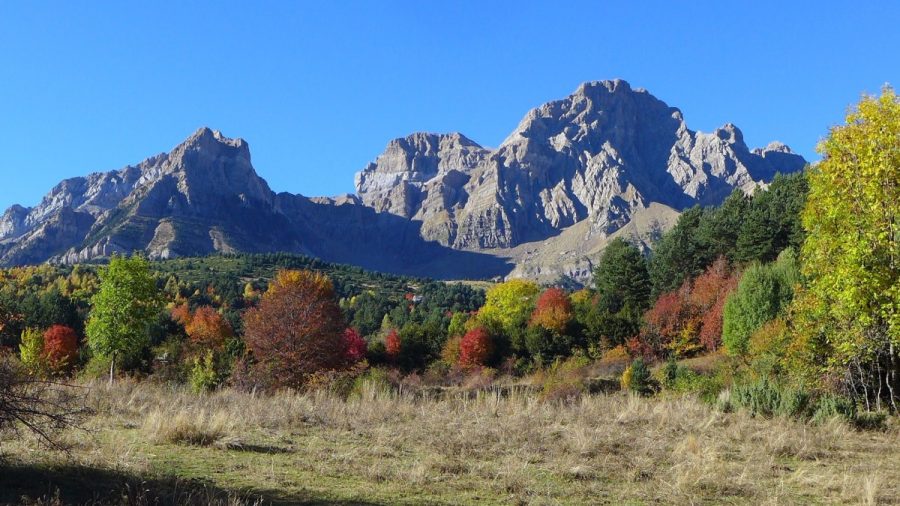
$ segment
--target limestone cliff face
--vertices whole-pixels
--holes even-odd
[[[801,169],[806,161],[778,143],[750,152],[736,126],[729,124],[708,135],[687,129],[681,113],[643,90],[634,90],[623,80],[585,83],[564,100],[550,102],[529,112],[518,126],[496,150],[488,151],[458,134],[447,136],[417,134],[391,142],[385,152],[356,176],[357,190],[362,201],[376,208],[421,221],[423,237],[460,249],[510,248],[523,243],[548,238],[583,220],[589,220],[588,235],[609,235],[628,223],[635,212],[654,202],[680,209],[696,204],[717,204],[736,187],[749,192],[779,171],[787,173]]]
[[[275,194],[253,168],[248,143],[203,127],[171,151],[116,171],[69,179],[56,186],[33,208],[13,206],[0,216],[0,265],[83,261],[141,249],[154,259],[225,252],[291,251],[380,270],[445,278],[486,277],[509,274],[550,278],[558,274],[589,273],[590,260],[612,234],[627,235],[645,243],[673,222],[678,210],[696,204],[717,204],[736,188],[751,192],[776,174],[800,170],[806,162],[779,142],[751,152],[745,144],[740,130],[729,124],[709,134],[688,130],[680,111],[621,80],[585,83],[568,97],[531,110],[497,149],[486,149],[461,134],[416,134],[389,142],[386,151],[355,176],[357,194],[330,198],[311,198],[285,193]]]

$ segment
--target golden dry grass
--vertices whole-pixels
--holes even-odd
[[[327,393],[254,395],[228,390],[198,397],[186,389],[123,381],[110,388],[92,384],[89,402],[97,414],[87,423],[92,432],[72,432],[62,435],[75,446],[73,457],[80,465],[205,480],[221,489],[277,502],[338,502],[397,503],[596,504],[600,503],[879,504],[897,503],[900,496],[900,432],[894,423],[886,431],[859,432],[836,420],[818,426],[786,419],[755,419],[741,413],[721,413],[692,398],[646,399],[617,394],[588,396],[569,404],[543,402],[525,391],[502,395],[496,392],[431,399],[367,388],[357,397],[346,401]],[[66,457],[38,451],[34,441],[20,441],[3,447],[17,461],[47,465]]]

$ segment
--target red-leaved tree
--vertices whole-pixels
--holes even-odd
[[[352,364],[361,361],[366,357],[367,347],[367,343],[365,340],[356,329],[351,327],[344,330],[344,335],[345,355],[347,362]]]
[[[475,327],[467,332],[463,337],[459,345],[459,364],[465,367],[480,366],[485,365],[490,358],[493,351],[493,345],[491,337],[487,330],[482,327]]]
[[[670,351],[680,356],[693,354],[701,350],[714,351],[720,346],[722,329],[722,314],[725,301],[729,293],[737,287],[738,277],[731,269],[725,259],[720,257],[698,277],[692,280],[686,280],[680,288],[674,291],[662,294],[644,316],[644,322],[639,339],[640,343],[644,350],[650,349],[658,356]]]
[[[343,317],[335,297],[333,285],[328,277],[316,272],[291,270],[278,272],[257,307],[246,312],[244,318],[246,344],[256,363],[254,367],[256,374],[263,375],[272,382],[273,386],[302,387],[311,375],[321,371],[337,369],[345,364],[346,348],[343,334],[344,328]]]
[[[388,356],[392,361],[397,359],[401,350],[401,339],[397,329],[390,329],[390,330],[385,337],[385,349]]]
[[[568,296],[565,291],[559,288],[549,288],[542,293],[538,298],[535,305],[535,309],[530,320],[530,325],[536,325],[560,334],[564,333],[573,316],[572,311],[572,304]]]
[[[71,368],[74,363],[77,356],[78,338],[76,333],[72,328],[62,325],[52,325],[44,334],[44,354],[51,369],[55,371],[62,372]]]
[[[707,351],[714,351],[720,347],[723,323],[723,311],[725,302],[729,294],[736,289],[740,277],[730,267],[724,258],[720,257],[702,274],[695,279],[691,291],[691,303],[696,307],[696,311],[702,315],[699,334],[699,341]]]

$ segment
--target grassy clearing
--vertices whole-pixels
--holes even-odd
[[[587,396],[570,404],[539,401],[534,394],[515,390],[507,395],[489,392],[432,399],[368,388],[358,398],[343,400],[327,393],[262,396],[226,390],[199,397],[186,390],[147,383],[120,382],[113,387],[91,384],[88,402],[97,413],[87,422],[88,431],[70,431],[61,436],[74,447],[70,456],[48,452],[31,439],[4,443],[0,448],[12,473],[0,474],[0,502],[17,501],[22,494],[52,496],[58,483],[62,502],[102,501],[146,503],[151,496],[162,502],[277,503],[432,504],[719,503],[762,504],[797,503],[896,503],[900,495],[900,430],[895,424],[882,431],[857,431],[834,419],[818,426],[780,418],[766,420],[741,413],[721,413],[692,398],[644,399],[620,394]],[[110,499],[108,494],[130,484],[143,491],[128,500]],[[66,481],[74,476],[97,482],[87,493]],[[28,480],[10,478],[24,473]]]

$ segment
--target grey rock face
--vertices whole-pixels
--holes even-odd
[[[729,124],[709,134],[688,130],[680,111],[621,80],[585,83],[568,97],[531,110],[498,149],[486,149],[461,134],[415,134],[390,142],[384,152],[355,176],[357,194],[315,199],[286,193],[275,194],[253,168],[248,143],[203,127],[171,151],[116,171],[68,179],[56,186],[33,209],[14,205],[0,217],[0,266],[51,261],[73,263],[142,249],[153,259],[224,252],[292,251],[379,270],[447,278],[486,277],[506,274],[549,277],[557,271],[571,275],[589,272],[590,260],[613,233],[627,233],[645,242],[687,206],[718,203],[736,187],[750,193],[776,173],[798,171],[806,162],[779,142],[751,152],[738,128]]]
[[[494,151],[486,151],[464,137],[417,134],[391,142],[384,153],[357,175],[357,190],[363,202],[378,209],[423,222],[423,237],[459,249],[507,248],[552,236],[582,220],[590,220],[589,234],[609,235],[628,223],[635,211],[656,202],[679,209],[696,204],[716,204],[736,187],[749,192],[779,171],[787,173],[801,169],[806,162],[780,143],[750,152],[739,129],[730,123],[710,134],[689,131],[680,112],[642,90],[634,90],[623,80],[585,83],[566,99],[550,102],[529,112],[509,137]],[[465,138],[466,144],[453,141]]]

